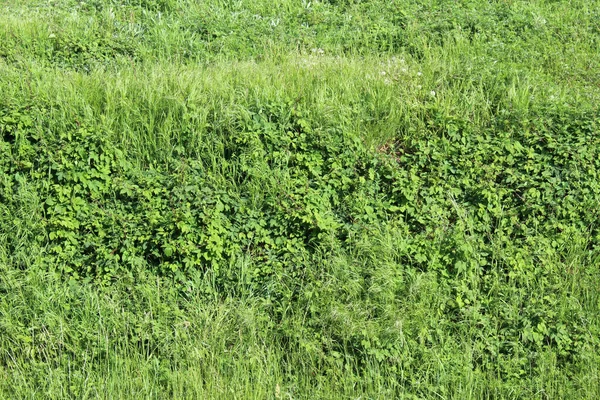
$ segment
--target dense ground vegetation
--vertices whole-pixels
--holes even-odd
[[[158,0],[0,0],[0,398],[364,398],[524,398],[600,398],[600,28],[599,1],[436,0],[224,1]]]

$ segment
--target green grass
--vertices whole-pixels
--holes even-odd
[[[600,119],[600,3],[596,1],[280,1],[199,2],[182,0],[5,1],[0,2],[0,398],[288,398],[595,399],[600,397]]]

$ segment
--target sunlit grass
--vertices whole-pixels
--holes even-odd
[[[0,2],[0,398],[185,398],[368,399],[600,398],[600,273],[599,232],[594,219],[599,205],[597,145],[600,134],[600,4],[596,1],[554,2],[350,1],[308,2],[144,0],[40,1]],[[74,255],[102,261],[129,252],[136,256],[105,271],[96,265],[80,267],[60,253],[55,217],[62,215],[46,201],[60,191],[58,176],[71,159],[64,147],[81,139],[57,140],[80,129],[110,144],[99,148],[122,164],[104,175],[116,183],[69,216],[82,224],[68,232],[84,232],[87,250],[71,249]],[[203,249],[206,260],[186,269],[175,245],[190,243],[180,222],[200,204],[215,215],[215,226],[197,222],[198,238],[213,227],[217,251]],[[75,204],[85,177],[65,184],[64,204]],[[175,201],[178,185],[207,187],[198,197]],[[120,190],[136,186],[143,194],[135,205]],[[112,225],[94,237],[87,221],[101,224],[112,218]],[[163,242],[152,236],[167,230]],[[140,210],[134,223],[130,209]]]

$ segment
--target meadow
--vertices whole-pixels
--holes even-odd
[[[600,2],[596,0],[328,0],[232,0],[0,0],[0,398],[13,399],[172,399],[599,399],[600,391]]]

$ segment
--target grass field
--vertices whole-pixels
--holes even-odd
[[[198,1],[186,0],[0,0],[0,398],[29,399],[45,398],[370,399],[600,399],[600,35],[600,1],[461,0]]]

